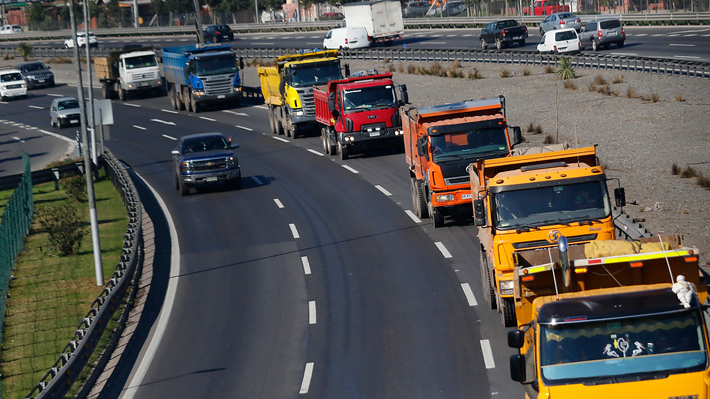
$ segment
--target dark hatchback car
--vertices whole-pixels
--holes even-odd
[[[55,79],[53,73],[48,66],[41,62],[27,62],[18,64],[17,67],[20,71],[23,79],[26,82],[28,89],[33,89],[41,87],[55,87]]]
[[[204,31],[204,36],[205,42],[209,42],[216,43],[226,41],[234,41],[234,34],[232,30],[228,25],[224,24],[219,24],[217,25],[211,25],[207,27]]]

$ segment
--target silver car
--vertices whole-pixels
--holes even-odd
[[[580,32],[582,27],[581,19],[570,12],[556,12],[558,13],[553,13],[546,17],[540,24],[540,36],[544,35],[544,33],[552,30],[573,28],[578,32]]]
[[[78,100],[73,97],[61,97],[53,100],[50,109],[50,122],[51,126],[56,127],[63,128],[67,126],[76,125],[80,125],[80,108]]]

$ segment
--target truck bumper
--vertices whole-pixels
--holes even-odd
[[[219,102],[233,100],[241,100],[243,96],[242,88],[240,86],[237,90],[227,94],[198,94],[194,91],[195,98],[198,103],[215,102]]]
[[[142,91],[153,90],[162,87],[162,80],[156,80],[152,81],[132,82],[127,85],[127,91]]]
[[[183,174],[181,176],[183,183],[192,185],[197,184],[208,184],[227,181],[239,178],[241,178],[241,171],[239,166],[231,169],[217,171]]]
[[[403,143],[403,132],[401,126],[395,127],[388,127],[384,129],[342,133],[338,133],[338,141],[347,147],[350,152],[360,152],[372,149],[387,147]]]
[[[432,195],[432,205],[435,207],[452,207],[465,205],[469,207],[472,206],[472,195],[470,189],[458,189],[460,190],[455,190],[443,192],[434,192]]]

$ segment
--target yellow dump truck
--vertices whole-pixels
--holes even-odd
[[[506,327],[517,325],[513,296],[515,260],[516,252],[533,249],[543,251],[557,245],[557,238],[565,235],[571,245],[582,245],[593,240],[608,240],[616,238],[612,214],[612,207],[607,187],[607,178],[599,163],[594,147],[549,151],[529,151],[523,155],[483,160],[479,160],[468,167],[473,198],[474,222],[479,227],[478,236],[481,247],[480,267],[485,300],[491,308],[498,310]],[[615,189],[616,206],[621,207],[625,205],[624,189],[619,187]]]
[[[102,86],[104,99],[112,99],[117,95],[121,101],[127,100],[130,94],[141,92],[152,92],[156,95],[162,95],[163,89],[163,83],[156,54],[151,46],[147,46],[110,52],[107,57],[94,57],[94,66],[96,75]]]
[[[708,332],[704,313],[707,297],[706,274],[700,269],[697,249],[684,246],[680,236],[646,237],[637,242],[618,240],[592,242],[580,247],[567,247],[563,239],[559,247],[545,251],[522,251],[517,253],[514,286],[519,326],[508,334],[508,345],[519,350],[510,359],[511,379],[523,383],[527,398],[677,398],[709,398],[710,366]]]
[[[318,125],[315,118],[315,103],[313,95],[313,85],[324,85],[331,80],[337,80],[343,77],[340,66],[340,61],[337,55],[338,50],[328,50],[310,52],[298,54],[288,54],[278,57],[276,61],[276,66],[261,66],[257,68],[264,100],[268,108],[271,131],[275,134],[285,134],[289,137],[295,137],[304,133],[309,129],[317,130]]]

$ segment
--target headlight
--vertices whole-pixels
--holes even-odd
[[[514,283],[511,279],[511,281],[500,281],[499,283],[500,287],[501,295],[512,295],[513,293],[513,289]]]
[[[445,202],[454,201],[455,197],[453,194],[447,194],[443,195],[437,195],[436,197],[438,202]]]
[[[235,166],[236,162],[235,161],[235,157],[233,156],[229,156],[231,157],[227,157],[225,161],[228,168],[229,167]]]
[[[296,110],[295,113],[296,116],[303,116],[304,114],[303,110]]]
[[[184,171],[188,171],[190,170],[192,166],[191,164],[192,162],[188,160],[189,161],[183,161],[181,164],[181,170]]]
[[[200,96],[205,94],[205,93],[204,89],[197,89],[193,91],[196,96]]]

